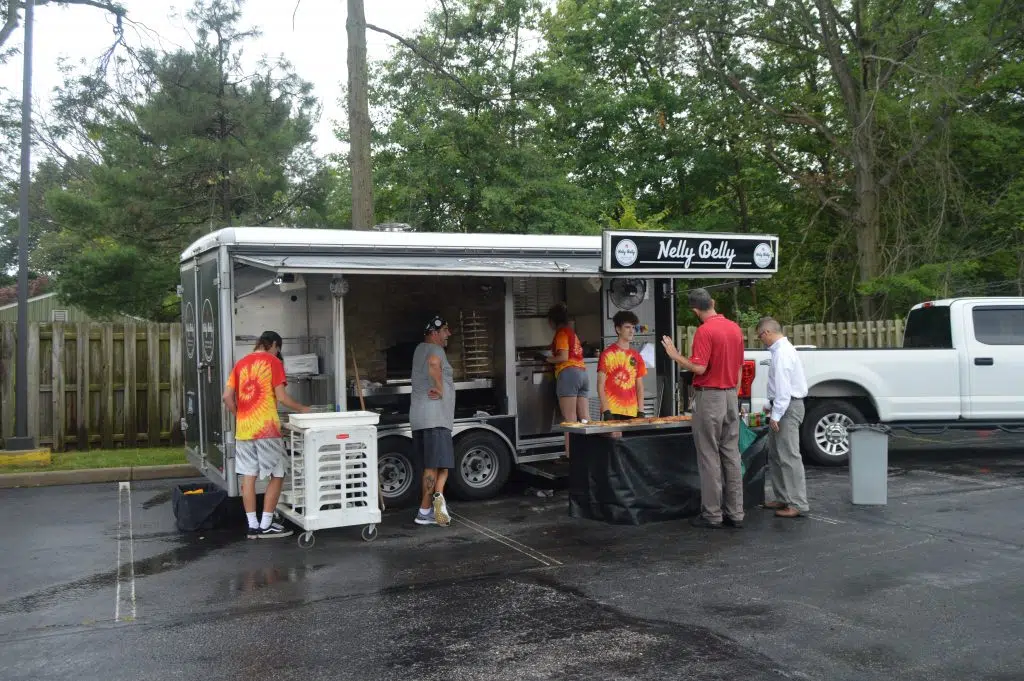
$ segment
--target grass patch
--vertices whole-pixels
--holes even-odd
[[[93,469],[160,465],[183,464],[187,463],[184,447],[154,447],[156,448],[114,449],[99,449],[87,451],[77,451],[58,453],[53,453],[51,465],[0,466],[0,474],[9,473]]]

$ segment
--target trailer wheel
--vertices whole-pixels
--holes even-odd
[[[803,453],[809,461],[821,465],[838,466],[847,464],[849,459],[849,441],[848,428],[852,425],[867,422],[864,414],[853,404],[844,400],[825,400],[816,403],[812,402],[801,426],[801,441]]]
[[[378,442],[378,471],[380,488],[386,507],[406,508],[418,502],[421,492],[420,471],[414,461],[412,443],[407,438],[395,436],[382,438]]]
[[[492,498],[497,495],[508,479],[511,472],[512,456],[506,443],[495,434],[481,430],[465,432],[455,439],[455,468],[450,474],[448,484],[457,498],[464,500],[478,500]]]

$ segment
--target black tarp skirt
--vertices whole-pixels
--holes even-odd
[[[699,514],[701,509],[701,493],[694,439],[691,430],[653,430],[612,438],[595,435],[570,434],[569,515],[573,517],[604,521],[608,523],[637,525],[652,522],[684,518]],[[767,428],[757,430],[757,438],[742,452],[744,507],[751,508],[763,503],[767,457]]]

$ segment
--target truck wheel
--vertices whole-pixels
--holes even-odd
[[[465,433],[455,439],[455,467],[449,475],[448,485],[456,497],[463,500],[478,500],[491,498],[497,495],[508,479],[511,471],[512,459],[508,446],[501,438],[492,433],[478,430]]]
[[[378,462],[379,484],[386,507],[407,508],[418,502],[421,494],[421,472],[415,464],[412,455],[413,450],[411,441],[403,437],[390,436],[378,440]]]
[[[801,443],[803,453],[809,461],[817,464],[835,466],[847,464],[849,456],[849,442],[848,429],[851,425],[863,423],[867,420],[862,412],[854,405],[844,400],[826,400],[819,402],[814,402],[806,414],[801,427]]]

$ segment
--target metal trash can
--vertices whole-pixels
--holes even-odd
[[[887,505],[888,442],[891,429],[881,424],[858,424],[849,427],[850,449],[849,465],[852,496],[852,503],[858,505]]]

